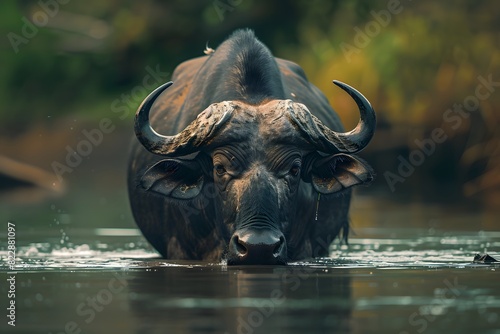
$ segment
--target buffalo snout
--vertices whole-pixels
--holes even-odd
[[[275,265],[286,264],[287,252],[287,248],[284,235],[280,231],[269,229],[255,228],[252,228],[241,231],[236,231],[232,236],[229,243],[228,256],[228,265]]]

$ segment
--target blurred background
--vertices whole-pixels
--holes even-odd
[[[137,1],[118,0],[48,1],[4,1],[0,3],[1,46],[0,61],[0,211],[3,220],[50,222],[56,211],[58,224],[78,221],[80,226],[101,226],[103,220],[112,226],[135,226],[128,207],[125,183],[128,148],[133,136],[133,116],[142,99],[155,87],[168,80],[177,65],[185,60],[202,55],[206,45],[215,48],[237,28],[250,27],[276,56],[294,61],[302,66],[311,82],[322,90],[341,117],[347,129],[354,127],[360,115],[350,97],[331,83],[334,78],[357,88],[369,99],[377,112],[378,126],[374,139],[361,154],[375,169],[378,176],[374,185],[358,192],[374,198],[397,202],[427,202],[454,207],[466,205],[488,210],[498,208],[500,201],[499,107],[500,103],[500,2],[463,0],[446,3],[426,1],[312,1],[308,0],[270,1],[261,0]]]

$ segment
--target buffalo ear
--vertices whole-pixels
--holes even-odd
[[[146,171],[140,180],[140,184],[143,189],[164,195],[170,197],[178,199],[191,199],[197,196],[201,191],[204,181],[202,170],[199,164],[194,160],[165,159],[158,162]]]
[[[367,184],[373,180],[374,176],[373,170],[362,160],[346,154],[337,154],[332,156],[316,160],[313,164],[311,171],[311,181],[315,190],[322,194],[332,194],[346,189],[356,185]]]

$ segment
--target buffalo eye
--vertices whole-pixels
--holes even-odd
[[[221,164],[218,164],[214,166],[214,169],[217,175],[220,176],[224,175],[227,171],[226,170]]]
[[[300,165],[296,164],[292,166],[289,171],[289,174],[293,176],[298,176],[300,172]]]

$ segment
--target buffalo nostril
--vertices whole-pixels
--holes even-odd
[[[242,231],[236,231],[231,238],[228,249],[228,264],[282,264],[286,262],[287,251],[286,240],[283,234],[278,231],[267,229],[256,229],[246,229]]]
[[[229,244],[230,252],[231,253],[240,258],[245,258],[248,252],[248,248],[246,246],[244,241],[240,239],[238,235],[234,235],[231,239]]]
[[[244,244],[239,240],[238,236],[234,236],[234,241],[233,241],[237,251],[239,255],[243,256],[247,254],[248,251]]]
[[[273,256],[278,257],[282,253],[282,249],[285,243],[285,240],[283,236],[281,236],[275,246],[273,252]]]

